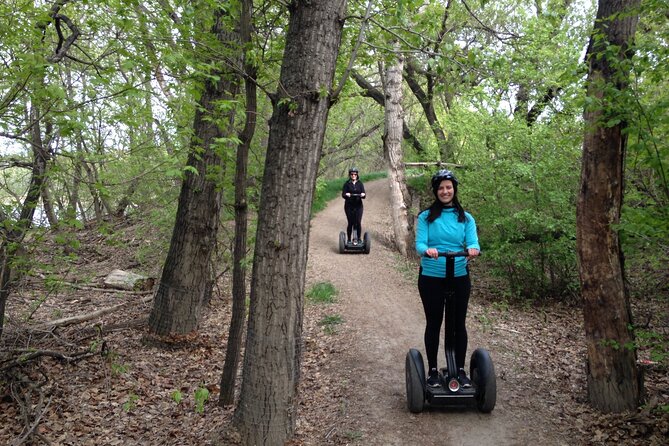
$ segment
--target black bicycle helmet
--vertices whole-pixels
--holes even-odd
[[[450,180],[453,182],[453,186],[457,189],[458,182],[455,176],[452,171],[442,169],[433,175],[431,182],[433,191],[436,195],[437,189],[438,191],[439,186],[443,180]]]
[[[349,170],[349,176],[353,173],[359,174],[359,172],[357,168],[358,167],[351,167]]]

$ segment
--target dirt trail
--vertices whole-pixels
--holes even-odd
[[[416,272],[402,270],[403,262],[395,252],[382,242],[390,231],[389,192],[386,179],[365,184],[367,196],[362,224],[363,232],[368,232],[372,239],[371,254],[342,255],[338,253],[338,234],[346,225],[342,200],[334,200],[313,219],[310,238],[308,282],[330,281],[338,290],[339,309],[345,322],[340,330],[351,336],[350,345],[342,353],[328,372],[330,379],[347,379],[342,420],[337,430],[358,433],[357,444],[374,445],[478,445],[575,444],[566,438],[560,438],[543,410],[546,406],[541,397],[530,393],[521,398],[509,394],[518,386],[506,379],[505,368],[517,366],[508,363],[516,354],[505,354],[514,348],[504,346],[494,332],[483,332],[477,316],[483,311],[476,299],[476,282],[473,291],[468,318],[469,340],[468,360],[475,347],[482,346],[490,350],[497,370],[497,406],[491,414],[482,414],[475,410],[428,409],[419,414],[411,414],[406,408],[404,366],[406,353],[410,347],[417,347],[424,353],[423,339],[424,318],[416,286]],[[440,349],[440,367],[443,360],[443,345]]]

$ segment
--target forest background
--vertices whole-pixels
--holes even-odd
[[[331,106],[317,174],[315,197],[324,197],[329,179],[338,183],[352,165],[364,172],[384,172],[388,164],[383,150],[385,73],[398,51],[404,55],[403,150],[407,179],[415,197],[425,193],[426,178],[439,162],[454,170],[463,185],[462,198],[479,223],[486,262],[492,274],[504,280],[503,297],[522,306],[550,299],[579,304],[580,296],[576,246],[576,207],[579,191],[584,127],[583,112],[590,104],[584,87],[587,71],[584,59],[597,5],[588,2],[503,0],[491,2],[443,1],[349,2],[335,77],[346,79]],[[239,4],[210,1],[67,1],[42,2],[17,0],[0,4],[1,37],[0,124],[2,252],[4,277],[2,312],[20,278],[39,277],[58,287],[64,278],[50,272],[76,260],[80,229],[93,228],[112,241],[114,222],[121,218],[144,222],[151,230],[151,244],[138,240],[134,269],[148,276],[160,277],[175,226],[180,187],[188,174],[198,173],[188,158],[205,156],[193,150],[193,140],[200,137],[193,123],[201,109],[206,85],[224,80],[226,73],[244,70],[214,28],[237,28],[225,18],[236,16]],[[625,196],[619,227],[630,298],[666,302],[668,293],[669,216],[667,80],[668,52],[667,1],[641,1],[633,57],[627,62],[631,81],[617,106],[624,110],[609,125],[625,121],[628,142],[624,166]],[[233,269],[238,145],[249,142],[244,179],[250,214],[249,243],[253,247],[272,113],[285,45],[289,3],[268,1],[253,4],[252,27],[245,63],[253,68],[253,83],[258,90],[255,131],[247,142],[241,137],[247,102],[235,93],[215,102],[212,125],[236,129],[210,141],[219,161],[206,175],[215,180],[220,206],[218,230],[208,273],[215,284]],[[667,312],[661,312],[634,325],[640,359],[667,370]],[[30,316],[5,314],[3,323],[13,331],[30,322]],[[36,262],[47,238],[58,242],[47,264]],[[34,296],[33,313],[48,297]],[[289,181],[303,173],[297,168],[284,178]],[[666,400],[657,409],[667,412]]]

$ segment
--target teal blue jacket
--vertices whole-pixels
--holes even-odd
[[[480,249],[475,221],[471,214],[465,212],[466,218],[464,224],[457,221],[458,214],[456,208],[444,208],[440,217],[431,223],[427,221],[429,209],[418,214],[415,248],[421,259],[422,275],[436,277],[445,277],[446,257],[435,259],[423,256],[427,248],[436,248],[439,252],[460,251],[470,248]],[[465,257],[456,257],[454,276],[458,277],[467,275],[467,261]]]

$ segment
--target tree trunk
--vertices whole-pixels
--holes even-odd
[[[221,202],[221,180],[224,166],[220,154],[223,149],[219,142],[233,134],[234,108],[221,117],[220,107],[222,102],[234,99],[238,89],[238,76],[232,71],[234,67],[227,65],[229,72],[219,71],[205,81],[204,89],[197,108],[193,125],[194,131],[187,163],[196,173],[191,170],[186,171],[180,193],[176,218],[169,249],[149,320],[149,329],[152,334],[160,336],[187,334],[197,329],[202,306],[209,300],[207,295],[208,283],[212,280],[210,272],[210,260],[216,241]],[[236,32],[225,30],[222,15],[226,13],[217,9],[217,20],[211,32],[224,44],[236,47],[230,51],[238,51],[238,37]],[[218,125],[227,121],[225,129]]]
[[[250,311],[244,360],[243,380],[240,398],[235,414],[235,423],[245,445],[283,445],[294,433],[302,342],[303,302],[312,200],[330,103],[330,96],[346,8],[346,0],[291,1],[289,8],[290,17],[278,91],[273,100],[274,109],[271,120],[261,197],[251,285]]]
[[[353,71],[352,76],[360,88],[363,90],[362,95],[374,99],[377,103],[383,107],[385,106],[385,100],[384,95],[380,90],[375,87],[357,72]],[[411,131],[407,124],[403,119],[402,126],[403,138],[409,142],[414,148],[417,154],[425,154],[425,149],[420,142]]]
[[[638,6],[639,0],[612,1],[600,0],[596,21],[586,57],[589,67],[587,95],[596,106],[587,106],[584,115],[586,130],[584,141],[580,193],[577,210],[577,243],[582,294],[584,301],[584,320],[587,348],[588,393],[591,404],[596,408],[606,412],[616,412],[635,409],[640,400],[641,388],[636,362],[636,351],[634,347],[634,334],[631,328],[632,320],[624,277],[624,266],[619,237],[615,227],[619,223],[623,196],[623,175],[626,141],[624,109],[617,101],[627,87],[627,70],[623,61],[631,56],[630,48],[635,32],[638,16],[629,10]]]
[[[443,161],[450,161],[453,154],[450,146],[451,144],[438,118],[434,105],[434,96],[433,92],[434,82],[434,78],[429,70],[426,71],[427,92],[423,90],[416,77],[417,73],[412,61],[410,58],[404,70],[405,74],[404,78],[416,98],[420,103],[435,138],[440,149],[440,153]]]
[[[54,228],[58,227],[59,222],[55,212],[49,189],[49,183],[46,178],[44,184],[42,188],[42,201],[44,213],[46,215],[50,228]]]
[[[257,110],[256,67],[245,58],[245,62],[246,122],[240,137],[240,143],[237,150],[235,181],[235,242],[233,252],[232,316],[229,329],[225,360],[221,377],[219,402],[220,406],[232,404],[234,400],[235,379],[237,375],[244,324],[246,320],[246,263],[248,206],[246,190],[247,186],[247,177],[248,151],[255,131]],[[240,24],[240,37],[243,45],[250,43],[253,0],[243,0]]]
[[[20,247],[28,231],[32,226],[34,214],[41,196],[45,181],[48,162],[51,156],[42,139],[40,122],[38,118],[41,114],[34,106],[30,112],[32,122],[31,137],[33,156],[33,161],[31,177],[26,196],[22,204],[20,214],[17,221],[13,222],[9,221],[9,217],[4,215],[4,212],[0,211],[0,223],[2,240],[0,244],[0,338],[2,337],[6,304],[10,293],[12,271],[11,267],[17,251]]]
[[[404,59],[402,53],[396,52],[397,59],[395,64],[388,65],[386,72],[385,117],[385,130],[383,138],[384,144],[384,154],[387,164],[390,188],[390,203],[392,220],[396,246],[399,251],[403,256],[407,256],[411,251],[412,244],[411,229],[408,208],[409,193],[406,186],[402,152],[402,125],[403,121],[402,94],[402,75]]]

